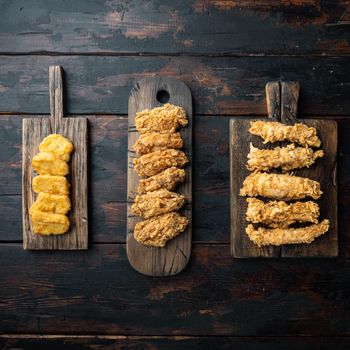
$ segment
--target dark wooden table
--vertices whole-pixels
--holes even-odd
[[[133,0],[49,1],[1,0],[0,8],[0,235],[0,349],[269,349],[350,349],[350,159],[350,2],[346,0],[322,1],[240,1],[206,0],[179,1]],[[339,152],[338,161],[340,257],[336,259],[234,260],[230,255],[229,171],[228,120],[238,115],[263,116],[267,115],[264,88],[267,80],[296,80],[301,83],[300,114],[304,117],[331,118],[339,122]],[[151,278],[140,275],[129,266],[125,251],[126,221],[127,113],[128,94],[134,83],[144,77],[159,75],[180,78],[191,88],[194,100],[193,251],[190,263],[184,272],[172,278]],[[21,125],[24,115],[49,115],[48,65],[60,64],[65,70],[67,114],[88,116],[90,128],[89,169],[90,189],[90,249],[85,252],[34,252],[22,250],[21,191]]]

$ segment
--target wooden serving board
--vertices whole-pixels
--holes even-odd
[[[280,146],[285,146],[289,142],[283,142],[263,145],[261,137],[249,134],[250,122],[255,119],[230,119],[230,165],[231,197],[231,251],[233,256],[237,258],[266,257],[336,257],[338,253],[337,193],[336,163],[337,149],[337,123],[331,120],[301,119],[296,119],[297,109],[297,103],[299,95],[299,84],[295,82],[273,82],[267,84],[266,89],[268,113],[269,119],[278,120],[284,123],[291,123],[300,122],[316,128],[322,143],[321,147],[324,151],[324,157],[316,161],[311,167],[293,171],[294,175],[311,178],[320,182],[323,194],[318,201],[321,210],[320,219],[330,219],[330,230],[310,244],[290,245],[285,245],[281,247],[269,246],[260,248],[251,242],[245,232],[247,224],[245,217],[247,207],[246,198],[238,195],[244,180],[250,173],[246,168],[247,158],[250,143],[259,148],[266,148]],[[279,169],[274,172],[281,172]]]
[[[192,97],[189,88],[181,81],[174,79],[162,77],[147,78],[138,82],[131,91],[129,99],[128,142],[128,202],[127,235],[127,254],[130,264],[138,271],[143,274],[153,276],[167,276],[176,274],[183,270],[189,260],[191,253],[192,230],[191,226],[192,216]],[[184,151],[189,159],[189,164],[185,167],[186,173],[186,178],[184,183],[177,186],[175,192],[182,194],[186,197],[186,205],[180,210],[180,214],[187,217],[190,221],[189,225],[186,230],[178,236],[167,243],[166,247],[161,248],[146,246],[139,243],[133,237],[134,228],[137,222],[142,220],[138,217],[133,215],[131,211],[131,207],[137,194],[137,189],[139,181],[139,177],[134,170],[133,161],[136,156],[133,146],[139,136],[135,126],[135,117],[136,113],[145,109],[158,107],[163,104],[159,101],[171,103],[175,105],[181,106],[185,109],[188,120],[188,125],[179,129],[184,141]],[[162,95],[168,97],[168,101],[162,101]]]
[[[88,195],[87,172],[87,118],[63,118],[63,95],[62,72],[60,66],[50,66],[49,71],[50,105],[51,111],[51,118],[27,118],[23,120],[23,152],[22,175],[22,201],[23,223],[23,248],[30,250],[76,250],[88,248]],[[60,235],[38,235],[33,232],[29,213],[29,209],[36,199],[37,195],[32,189],[32,179],[37,175],[31,165],[32,159],[39,151],[39,145],[46,136],[53,133],[59,133],[71,140],[75,146],[69,163],[70,173],[67,177],[70,184],[70,195],[72,207],[69,213],[70,229],[66,234]]]

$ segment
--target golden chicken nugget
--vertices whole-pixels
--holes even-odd
[[[54,154],[57,157],[65,161],[66,162],[68,162],[70,158],[70,154],[72,153],[74,147],[73,146],[72,142],[68,139],[59,134],[51,134],[46,137],[42,141],[39,146],[39,151],[42,152],[46,152]]]
[[[70,224],[68,217],[64,215],[46,212],[44,212],[37,210],[32,210],[30,214],[32,221],[34,233],[47,235],[48,234],[62,234],[67,232],[69,228]]]
[[[58,194],[67,195],[69,194],[69,184],[67,180],[64,176],[41,175],[40,175],[33,178],[32,185],[33,191],[37,193],[42,192],[54,194]]]
[[[69,173],[69,168],[67,163],[61,159],[57,157],[52,153],[41,152],[34,156],[32,161],[32,165],[36,172],[41,175],[55,175],[64,176]]]
[[[58,214],[66,214],[71,208],[71,203],[70,198],[66,195],[57,194],[53,194],[41,192],[33,205],[31,206],[30,211],[35,210],[46,212],[50,212]]]

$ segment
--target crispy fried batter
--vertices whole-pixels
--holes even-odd
[[[255,121],[250,123],[251,127],[250,126],[249,132],[254,135],[260,136],[264,141],[264,143],[288,140],[288,141],[295,142],[303,146],[318,147],[321,145],[321,142],[317,135],[317,132],[315,128],[306,126],[305,124],[299,123],[292,125],[287,125],[277,122]]]
[[[71,152],[73,151],[73,146],[72,142],[68,139],[59,134],[51,134],[46,137],[43,140],[40,144],[39,147],[40,152],[46,152],[54,154],[57,157],[67,162],[69,161]]]
[[[322,192],[320,189],[320,183],[311,179],[294,176],[287,174],[272,174],[256,172],[249,175],[244,181],[243,186],[240,191],[240,196],[252,196],[250,197],[262,196],[274,199],[285,200],[290,200],[301,199],[307,197],[312,197],[313,199],[317,199],[321,196]]]
[[[187,218],[182,216],[176,212],[168,213],[153,217],[136,224],[134,232],[134,237],[136,241],[143,244],[151,246],[159,247],[163,247],[166,245],[167,241],[177,236],[186,229],[189,222]]]
[[[156,151],[142,156],[134,160],[134,168],[137,174],[143,177],[152,176],[157,174],[161,172],[170,167],[184,167],[188,160],[184,152],[178,150],[172,149],[168,149],[161,151]]]
[[[67,180],[64,176],[39,175],[33,178],[32,185],[33,191],[37,193],[42,192],[54,194],[58,194],[67,195],[69,194],[69,184]]]
[[[151,109],[146,109],[136,114],[135,121],[137,131],[142,134],[153,132],[161,132],[174,133],[179,126],[186,126],[188,123],[185,110],[181,107],[177,106],[168,103],[160,107],[155,108]]]
[[[67,214],[71,207],[71,203],[69,198],[67,195],[53,194],[41,192],[36,200],[33,204],[30,209],[30,214],[32,210],[38,210],[44,212],[50,212],[58,214]]]
[[[47,212],[43,212],[38,210],[31,210],[31,215],[34,233],[39,234],[62,234],[67,232],[69,228],[70,224],[67,216],[60,214],[51,213]]]
[[[185,178],[185,170],[174,167],[171,167],[158,174],[151,177],[144,179],[140,179],[138,187],[138,194],[142,194],[153,191],[163,188],[169,190],[173,190],[179,182],[183,182]]]
[[[306,227],[300,228],[280,228],[268,229],[260,227],[258,229],[254,229],[253,225],[247,225],[246,232],[249,237],[249,239],[259,246],[272,245],[279,246],[285,244],[298,244],[305,243],[310,244],[316,238],[327,232],[329,228],[329,220],[324,220],[318,224],[314,224]]]
[[[250,144],[250,152],[248,155],[247,169],[251,171],[257,170],[266,171],[273,168],[277,168],[281,167],[283,171],[287,171],[304,167],[308,167],[314,163],[316,159],[324,156],[323,150],[319,150],[315,152],[310,148],[306,147],[295,147],[295,145],[291,144],[285,147],[277,147],[273,149],[259,149]]]
[[[139,155],[150,153],[155,151],[164,150],[169,148],[176,149],[181,149],[183,146],[183,141],[181,137],[180,133],[163,133],[151,132],[153,133],[142,134],[139,138],[134,145],[135,152]]]
[[[61,159],[57,157],[52,153],[41,152],[34,156],[32,161],[32,165],[36,172],[41,175],[55,175],[64,176],[69,173],[69,168],[67,163]]]
[[[320,214],[320,210],[318,204],[312,201],[302,202],[297,202],[289,204],[283,201],[272,201],[267,203],[255,198],[247,198],[247,203],[248,205],[246,215],[246,220],[255,223],[263,223],[268,225],[271,227],[283,227],[285,228],[297,222],[307,222],[318,223],[318,218]]]
[[[185,201],[185,196],[169,191],[165,189],[161,189],[141,195],[136,195],[135,202],[132,206],[133,213],[139,216],[147,219],[151,217],[155,216],[169,212],[178,210],[184,205]]]

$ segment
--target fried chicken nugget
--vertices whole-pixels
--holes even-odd
[[[136,196],[135,202],[132,206],[133,213],[139,216],[147,219],[155,216],[169,212],[178,210],[184,205],[185,201],[185,196],[169,191],[165,189],[159,189],[159,190]]]
[[[260,171],[266,171],[273,168],[280,168],[284,171],[306,167],[308,167],[314,163],[316,159],[324,156],[324,152],[321,150],[314,152],[312,148],[304,147],[295,147],[294,143],[284,147],[277,147],[273,149],[259,149],[250,144],[250,151],[248,155],[247,169],[251,171],[259,170]]]
[[[185,178],[185,170],[174,167],[171,167],[158,174],[145,179],[140,179],[138,187],[138,194],[142,194],[153,191],[163,188],[169,190],[173,190],[179,182],[183,182]]]
[[[33,178],[32,185],[33,191],[37,193],[42,192],[54,194],[68,195],[69,193],[69,184],[67,180],[64,176],[41,175],[40,175]]]
[[[66,214],[71,208],[71,203],[70,199],[67,195],[53,194],[48,193],[40,192],[37,199],[30,208],[30,213],[32,210],[36,210],[44,212],[50,212],[58,214]]]
[[[170,167],[184,167],[188,160],[184,152],[178,150],[172,149],[167,149],[165,150],[152,152],[144,155],[134,160],[134,168],[137,174],[142,177],[146,177],[155,175],[161,172]]]
[[[70,158],[70,154],[72,153],[74,147],[73,146],[72,142],[68,139],[59,134],[51,134],[46,137],[42,141],[39,146],[39,151],[42,152],[46,152],[54,154],[57,157],[65,161],[66,162],[68,162]]]
[[[318,204],[312,201],[302,202],[297,202],[289,204],[283,201],[273,201],[265,203],[261,200],[254,198],[247,198],[247,203],[248,205],[246,213],[246,220],[255,223],[261,223],[269,225],[271,227],[287,227],[297,222],[307,222],[318,223],[318,218],[320,214],[320,210]]]
[[[246,232],[250,240],[259,246],[263,246],[270,245],[279,246],[285,244],[300,244],[305,243],[309,244],[314,241],[317,237],[321,236],[329,230],[329,220],[324,220],[318,224],[314,224],[306,227],[300,228],[280,228],[268,229],[260,227],[256,230],[251,224],[246,227]]]
[[[34,233],[46,235],[51,234],[62,234],[67,232],[69,228],[70,224],[67,216],[60,214],[51,213],[47,212],[43,212],[38,210],[31,210],[31,213],[30,213],[32,221]]]
[[[277,122],[255,121],[250,122],[250,127],[249,132],[254,135],[260,136],[264,141],[264,143],[288,140],[288,141],[295,142],[303,146],[320,147],[321,143],[320,139],[318,138],[316,129],[313,127],[309,127],[301,123],[297,123],[293,125],[288,125]]]
[[[174,133],[179,126],[186,126],[188,123],[185,110],[181,107],[177,106],[168,103],[160,107],[155,108],[151,109],[146,109],[136,114],[135,121],[137,131],[142,134],[153,132],[165,133]]]
[[[176,212],[168,213],[153,217],[136,224],[134,231],[134,237],[136,241],[145,245],[157,247],[163,247],[166,245],[167,241],[177,236],[185,230],[188,225],[189,221],[187,218],[182,216]]]
[[[256,172],[249,175],[243,182],[243,186],[240,191],[240,196],[248,196],[252,197],[261,196],[274,199],[283,200],[292,200],[301,199],[307,197],[312,197],[313,199],[317,199],[321,196],[322,192],[320,189],[320,183],[311,179],[294,176],[287,174],[273,174]]]
[[[69,173],[69,168],[67,163],[61,159],[57,157],[52,153],[41,152],[33,157],[32,161],[32,165],[36,172],[41,175],[55,175],[64,176]]]
[[[135,152],[139,155],[150,153],[155,151],[164,150],[169,148],[176,149],[181,149],[183,146],[183,141],[181,137],[180,133],[163,133],[151,132],[153,133],[141,134],[141,135],[134,145]]]

